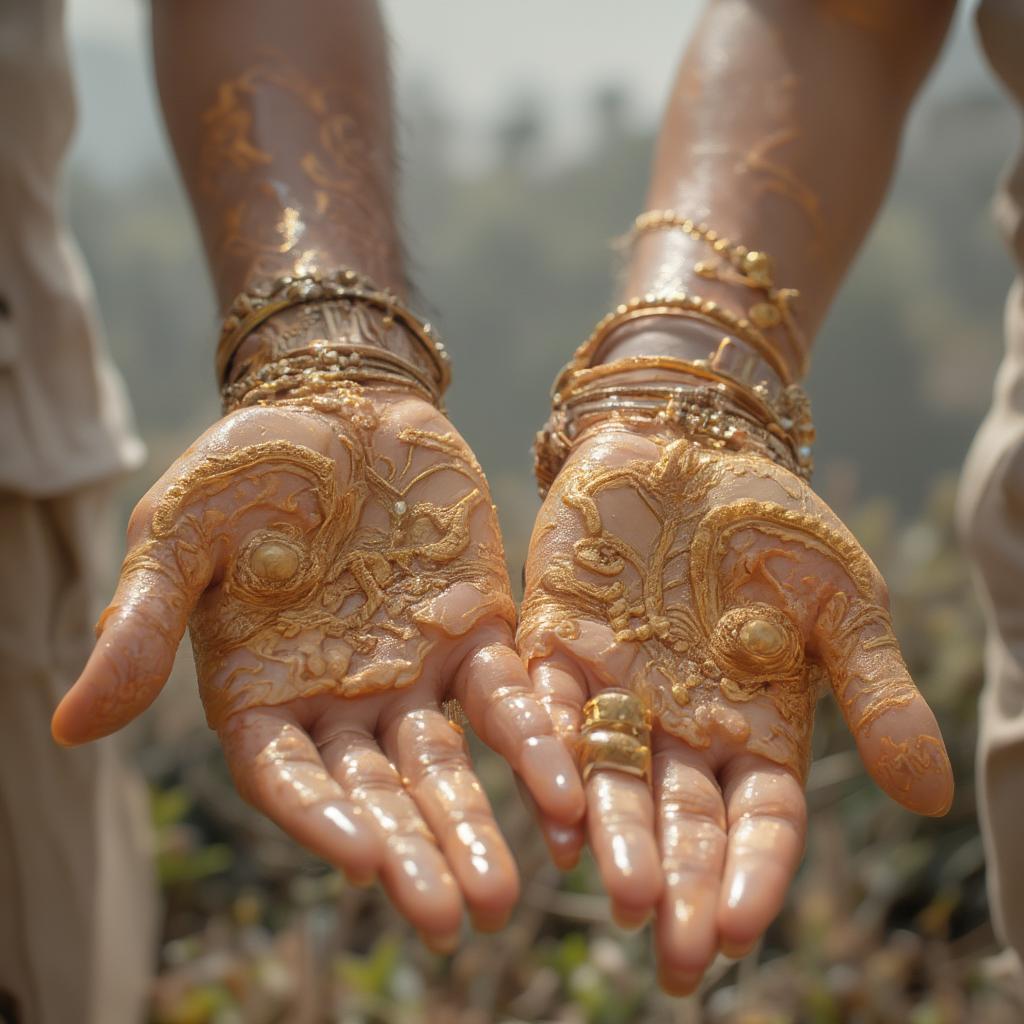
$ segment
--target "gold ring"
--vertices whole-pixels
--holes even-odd
[[[578,750],[578,761],[584,783],[598,769],[615,770],[651,782],[651,752],[650,743],[651,713],[639,697],[625,690],[607,689],[588,701],[583,708],[584,717]]]

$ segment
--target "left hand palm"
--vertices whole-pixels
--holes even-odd
[[[664,985],[679,992],[692,988],[718,948],[734,953],[749,948],[777,913],[803,848],[806,814],[803,792],[818,683],[828,679],[870,773],[891,796],[920,813],[943,814],[952,796],[951,771],[934,718],[910,679],[891,629],[883,580],[853,537],[803,481],[760,457],[703,450],[687,440],[668,440],[610,424],[583,441],[557,477],[537,518],[528,563],[518,646],[560,734],[577,744],[583,703],[607,686],[626,688],[641,696],[653,714],[654,794],[645,782],[615,770],[596,770],[587,784],[589,838],[620,922],[637,923],[656,908],[656,937]]]

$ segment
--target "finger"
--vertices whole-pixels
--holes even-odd
[[[936,816],[944,815],[951,805],[954,787],[952,770],[935,717],[912,681],[891,628],[888,612],[881,605],[847,600],[839,594],[826,607],[816,626],[816,639],[837,700],[868,771],[884,791],[901,804],[918,813]]]
[[[209,582],[213,571],[212,560],[199,546],[169,538],[145,541],[135,546],[125,561],[114,598],[99,621],[97,643],[80,676],[56,709],[50,726],[55,740],[65,746],[94,740],[121,728],[152,704],[166,681],[192,609]]]
[[[328,773],[313,740],[285,708],[258,708],[243,711],[229,718],[218,731],[231,773],[242,796],[304,846],[343,872],[356,884],[368,884],[375,876],[383,854],[383,844],[370,818]]]
[[[590,695],[589,688],[584,675],[572,662],[557,656],[532,663],[529,672],[534,693],[547,711],[556,734],[564,740],[571,749],[575,749],[583,717],[583,707]]]
[[[723,951],[734,956],[748,950],[778,914],[802,854],[806,829],[806,805],[801,784],[789,769],[751,754],[744,754],[731,761],[721,775],[728,827],[728,843],[717,914],[718,931]]]
[[[585,840],[585,832],[582,824],[567,826],[562,825],[543,815],[539,810],[529,791],[517,776],[516,781],[521,797],[537,823],[553,863],[562,872],[571,871],[577,865]]]
[[[611,902],[614,917],[623,927],[636,927],[644,922],[660,898],[663,888],[663,878],[654,831],[654,807],[650,788],[646,781],[610,769],[598,769],[593,772],[586,785],[588,838]]]
[[[450,947],[457,938],[461,923],[462,905],[459,889],[446,861],[410,794],[405,790],[398,772],[369,733],[342,722],[331,722],[317,738],[322,758],[328,771],[341,787],[372,819],[383,844],[380,877],[391,899],[401,913],[437,948]]]
[[[519,896],[519,879],[516,865],[495,820],[487,798],[471,766],[464,737],[438,709],[418,709],[394,717],[381,734],[384,752],[398,768],[406,787],[438,841],[452,869],[478,928],[492,931],[504,925]]]
[[[503,642],[491,642],[477,648],[462,661],[455,675],[452,692],[462,705],[468,720],[482,740],[504,757],[525,782],[542,812],[548,817],[566,826],[579,822],[586,810],[583,789],[572,753],[555,733],[550,717],[533,692],[530,677],[517,654]]]
[[[654,934],[659,970],[664,986],[679,994],[693,990],[718,950],[717,910],[727,843],[726,812],[719,786],[701,753],[662,733],[654,760],[654,789],[656,801],[657,829],[665,887],[658,908]]]

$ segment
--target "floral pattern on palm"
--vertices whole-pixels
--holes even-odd
[[[660,455],[656,460],[632,459],[609,465],[585,455],[566,465],[549,498],[556,505],[547,525],[562,538],[561,548],[546,546],[542,529],[527,565],[527,591],[520,629],[520,648],[529,661],[559,650],[592,653],[583,660],[605,684],[621,685],[624,671],[631,688],[644,698],[659,726],[698,749],[708,748],[717,733],[805,776],[808,767],[814,705],[827,675],[818,656],[826,644],[833,655],[844,645],[859,645],[876,654],[897,648],[888,613],[879,598],[881,577],[849,533],[830,525],[793,478],[759,458],[710,454],[684,439],[658,441]],[[850,720],[865,728],[885,710],[913,701],[915,692],[908,673],[871,686],[833,673],[833,687]],[[785,501],[728,495],[730,482],[756,476]],[[572,544],[565,543],[567,516],[572,517]]]
[[[229,537],[233,541],[218,581],[200,598],[189,624],[207,719],[214,728],[240,710],[328,692],[349,697],[409,686],[419,678],[428,655],[440,639],[463,636],[486,617],[515,621],[502,548],[485,479],[470,450],[453,432],[405,424],[382,446],[381,425],[372,403],[354,386],[329,396],[311,396],[275,405],[299,407],[326,425],[348,460],[348,473],[339,473],[337,459],[286,439],[254,444],[207,456],[165,493],[152,514],[151,537],[128,556],[126,577],[157,572],[177,583],[172,592],[194,591],[196,571],[185,564]]]

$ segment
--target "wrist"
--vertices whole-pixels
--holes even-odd
[[[811,444],[814,432],[807,396],[766,353],[762,337],[750,337],[740,322],[738,336],[721,333],[729,327],[719,309],[682,293],[660,297],[646,296],[620,305],[600,322],[556,380],[552,414],[535,443],[535,469],[542,494],[583,435],[605,430],[605,422],[687,439],[705,448],[761,454],[805,478],[812,472]]]
[[[447,352],[430,325],[402,305],[392,293],[377,288],[367,277],[345,267],[324,272],[316,270],[296,277],[288,275],[252,287],[235,299],[222,328],[216,359],[224,409],[272,403],[327,400],[333,391],[351,391],[353,386],[379,386],[402,389],[419,395],[439,408],[451,374]]]
[[[222,388],[260,373],[271,363],[280,362],[308,347],[326,346],[341,353],[348,347],[387,353],[429,378],[438,401],[450,381],[450,365],[445,348],[429,323],[418,317],[391,292],[377,287],[368,277],[351,268],[339,267],[329,270],[313,269],[298,275],[285,275],[255,284],[234,299],[223,323],[214,361]],[[238,358],[243,347],[246,353],[244,362]]]
[[[349,345],[362,349],[383,349],[425,371],[429,369],[420,347],[408,333],[382,310],[371,308],[359,308],[350,303],[336,302],[323,302],[296,306],[283,310],[257,328],[244,339],[232,361],[227,380],[231,383],[264,366],[282,360],[294,353],[302,352],[317,344],[338,347]]]
[[[608,332],[594,362],[602,364],[633,356],[668,356],[689,361],[704,358],[717,347],[723,335],[722,329],[693,320],[650,315],[621,324]]]

